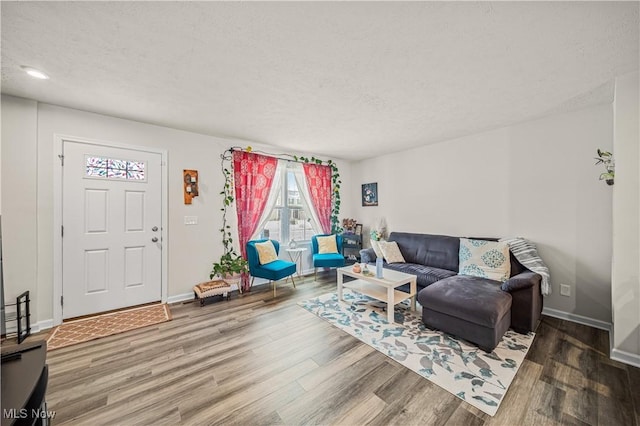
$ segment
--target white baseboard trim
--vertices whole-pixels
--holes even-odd
[[[167,304],[177,303],[194,300],[195,296],[193,291],[189,292],[171,296],[167,296]],[[262,285],[269,284],[268,280],[260,278],[256,278],[254,281],[253,287]],[[237,290],[235,286],[232,286],[232,292]]]
[[[184,302],[185,301],[193,300],[194,299],[194,295],[193,291],[190,292],[171,296],[168,296],[167,301],[168,304]]]
[[[33,328],[32,326],[32,332],[38,332],[53,328],[54,326],[54,320],[52,319],[48,319],[46,320],[37,322]]]
[[[612,324],[607,322],[579,315],[558,310],[550,308],[543,308],[542,313],[544,315],[569,321],[589,326],[607,331],[611,334]]]
[[[608,331],[610,344],[610,359],[640,368],[640,355],[613,348],[612,346],[613,334],[613,324],[591,318],[549,308],[544,308],[541,314],[581,324]]]
[[[31,324],[31,329],[30,333],[32,334],[49,329],[53,328],[54,324],[52,319],[47,319],[49,320],[40,321],[34,324]],[[9,335],[17,333],[17,325],[9,325],[6,329],[6,334]]]
[[[610,357],[611,359],[617,361],[630,365],[640,368],[640,355],[632,353],[617,349],[612,349]]]

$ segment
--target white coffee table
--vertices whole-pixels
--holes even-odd
[[[377,300],[387,303],[387,311],[389,324],[394,322],[394,306],[407,299],[411,298],[411,309],[416,311],[417,276],[388,269],[383,269],[383,278],[376,278],[374,272],[371,276],[358,273],[352,271],[352,265],[337,269],[337,290],[339,300],[343,300],[343,288],[349,288],[361,294],[369,296]],[[410,284],[410,294],[396,289],[396,288],[408,283]],[[356,278],[356,280],[344,283],[343,279],[345,275],[351,277]]]

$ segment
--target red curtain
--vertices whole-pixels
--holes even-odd
[[[239,243],[242,256],[247,259],[246,244],[255,231],[266,204],[277,167],[277,158],[243,151],[233,151],[233,161],[235,196],[237,215]],[[247,276],[243,276],[242,282],[243,290],[249,290],[249,281]]]
[[[331,167],[323,165],[304,163],[303,165],[307,184],[310,192],[312,202],[319,220],[323,232],[327,234],[331,233],[331,197],[332,193],[331,180]]]

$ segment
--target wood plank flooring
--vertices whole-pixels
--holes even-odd
[[[270,425],[327,424],[350,425],[640,425],[640,370],[608,359],[608,335],[603,331],[544,316],[534,343],[495,417],[490,417],[342,331],[297,306],[298,301],[335,290],[335,272],[326,272],[315,281],[307,276],[294,291],[288,283],[279,285],[277,299],[267,286],[256,287],[249,295],[232,295],[232,300],[212,303],[202,307],[192,302],[172,305],[173,321],[49,352],[50,379],[47,397],[49,409],[57,412],[53,425],[206,424]]]

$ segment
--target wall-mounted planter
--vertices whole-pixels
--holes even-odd
[[[596,165],[601,164],[605,167],[606,172],[600,174],[599,180],[604,180],[610,186],[614,184],[615,169],[615,165],[612,153],[610,152],[597,149]]]

